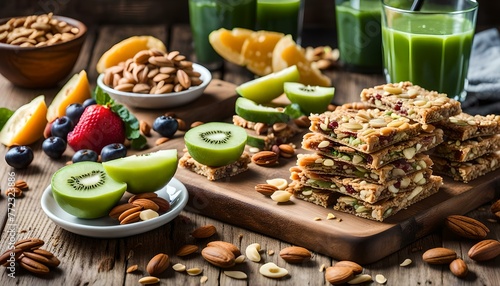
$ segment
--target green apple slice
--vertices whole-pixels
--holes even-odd
[[[127,185],[116,181],[107,175],[103,167],[100,163],[85,161],[64,166],[54,173],[51,179],[51,183],[52,193],[57,204],[66,212],[79,218],[88,219],[92,219],[106,216],[121,198],[127,189]]]
[[[333,87],[310,86],[299,83],[293,82],[286,82],[284,85],[284,91],[287,97],[291,102],[299,105],[301,109],[306,113],[321,113],[327,110],[328,104],[330,104],[334,96],[335,88]]]
[[[273,124],[277,122],[289,122],[289,116],[283,112],[284,108],[277,108],[260,105],[253,101],[243,97],[239,97],[235,103],[235,111],[237,115],[248,121],[255,122],[260,122],[269,124]]]
[[[194,160],[202,164],[213,167],[218,167],[230,164],[238,160],[243,152],[247,141],[247,135],[244,128],[229,123],[219,122],[211,122],[203,124],[191,129],[185,133],[184,139],[187,150]]]
[[[268,103],[279,96],[284,93],[283,84],[286,82],[299,82],[300,76],[297,66],[293,65],[278,72],[272,73],[262,77],[249,81],[238,86],[236,90],[238,94],[257,103],[263,104]]]
[[[174,175],[177,169],[178,162],[177,149],[169,149],[138,155],[134,155],[104,162],[102,164],[105,170],[110,177],[117,181],[126,183],[128,192],[136,194],[140,193],[156,191],[167,185]]]

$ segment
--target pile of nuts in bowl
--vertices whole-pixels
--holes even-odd
[[[104,84],[118,91],[139,93],[146,94],[162,94],[186,90],[193,86],[202,85],[201,74],[193,69],[193,63],[189,61],[177,51],[172,51],[168,53],[155,49],[140,51],[131,58],[105,70],[103,80]]]
[[[52,12],[48,14],[36,15],[32,15],[24,17],[12,18],[4,24],[0,25],[0,43],[16,45],[23,47],[38,47],[47,46],[71,40],[80,32],[79,28],[73,26],[64,21],[54,18]]]

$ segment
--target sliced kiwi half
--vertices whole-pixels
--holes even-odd
[[[57,204],[66,212],[76,217],[86,219],[92,219],[106,216],[111,208],[116,205],[127,189],[127,185],[113,180],[105,171],[101,163],[85,161],[65,166],[54,173],[51,179],[51,183],[52,193]]]
[[[126,183],[128,192],[136,194],[147,192],[154,192],[164,187],[172,178],[177,170],[178,160],[176,149],[169,149],[135,155],[108,161],[102,163],[105,170],[110,177],[117,181]]]
[[[230,164],[238,160],[243,152],[247,141],[247,134],[243,128],[230,123],[220,122],[210,122],[195,127],[186,132],[184,138],[185,144],[189,153],[193,159],[202,164],[213,167],[218,167]]]
[[[269,124],[273,124],[277,122],[288,122],[290,118],[288,115],[283,112],[284,108],[265,106],[257,103],[253,101],[243,97],[239,97],[235,103],[235,110],[236,114],[248,121],[256,122],[260,122]]]
[[[307,114],[314,113],[321,113],[327,110],[328,105],[332,100],[334,96],[335,88],[333,87],[326,87],[305,85],[300,83],[294,82],[285,82],[284,85],[284,90],[287,97],[292,103],[298,104],[303,112]]]

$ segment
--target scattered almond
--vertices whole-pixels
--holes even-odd
[[[156,277],[150,276],[145,276],[147,277],[143,277],[137,281],[140,282],[138,283],[145,285],[154,284],[160,282],[160,279]]]
[[[287,247],[281,250],[279,254],[282,259],[289,263],[302,263],[306,262],[310,260],[312,256],[311,252],[305,248],[297,246],[290,246],[292,247]]]
[[[482,223],[475,219],[468,217],[460,215],[451,215],[446,218],[445,223],[448,228],[454,233],[460,236],[465,238],[476,239],[482,239],[486,237],[490,230]]]
[[[151,127],[149,123],[143,120],[141,120],[139,125],[139,129],[142,134],[147,137],[151,136]]]
[[[176,253],[177,256],[181,256],[180,257],[189,255],[198,251],[199,247],[195,245],[189,244],[188,244],[180,247]]]
[[[136,264],[134,265],[133,265],[127,268],[126,272],[129,273],[131,273],[137,270],[138,269],[138,265]]]
[[[371,275],[367,274],[357,274],[359,275],[355,275],[354,278],[348,281],[348,284],[352,285],[356,285],[359,284],[373,281],[373,279]]]
[[[207,246],[221,247],[231,252],[232,252],[235,257],[239,257],[241,254],[241,252],[239,248],[235,245],[231,243],[223,241],[212,241],[207,244]]]
[[[381,274],[377,274],[375,277],[375,281],[380,284],[385,284],[387,282],[387,278],[383,275]]]
[[[147,272],[151,275],[158,275],[164,272],[169,266],[169,256],[163,253],[160,253],[156,255],[148,262],[146,269]]]
[[[190,268],[186,270],[187,274],[191,276],[195,276],[200,275],[203,271],[203,269],[196,267],[192,267],[194,268]]]
[[[402,267],[404,267],[410,265],[412,262],[412,260],[408,258],[404,260],[400,265]]]
[[[158,146],[170,140],[168,139],[170,138],[165,137],[161,137],[159,138],[155,141],[155,145]]]
[[[497,200],[497,201],[493,203],[490,209],[491,213],[495,215],[498,218],[500,218],[500,200]]]
[[[247,279],[247,274],[241,271],[224,271],[223,273],[227,276],[236,279]]]
[[[353,272],[355,275],[360,274],[362,273],[363,269],[363,267],[357,263],[356,263],[352,261],[343,260],[343,261],[336,262],[334,266],[339,267],[346,267],[351,268]]]
[[[436,247],[438,248],[434,248],[430,249],[423,253],[422,258],[424,261],[430,264],[446,264],[450,263],[457,258],[457,256],[456,252],[450,249],[441,247]]]
[[[346,283],[354,278],[354,274],[351,268],[348,267],[332,266],[325,269],[325,278],[330,284],[337,285]]]
[[[182,272],[186,270],[186,266],[185,265],[180,263],[177,263],[172,266],[172,267],[175,271],[180,272]]]
[[[468,256],[472,259],[476,261],[485,261],[493,259],[500,255],[500,242],[496,240],[490,239],[486,239],[488,240],[483,240],[479,242],[472,246],[468,252]]]
[[[278,154],[274,152],[270,151],[260,151],[252,156],[251,160],[257,165],[266,167],[269,166],[273,166],[278,164],[279,163],[278,158]]]
[[[453,274],[458,277],[460,278],[464,278],[468,273],[468,268],[466,264],[462,259],[458,258],[457,258],[450,263],[449,268],[452,273]]]
[[[255,186],[255,190],[260,193],[266,196],[271,196],[274,192],[278,190],[279,189],[275,186],[270,184],[258,184]]]
[[[191,234],[191,236],[198,239],[207,238],[215,234],[216,233],[216,229],[214,225],[209,224],[196,228]]]
[[[224,248],[212,246],[208,246],[204,248],[203,248],[201,252],[202,255],[205,260],[214,265],[218,267],[225,268],[231,267],[235,265],[235,258],[234,254],[230,251]]]

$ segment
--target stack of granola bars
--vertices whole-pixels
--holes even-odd
[[[436,173],[452,177],[456,181],[468,182],[497,169],[500,167],[500,115],[489,115],[485,116],[477,115],[473,116],[466,113],[462,113],[436,124],[445,131],[445,138],[444,142],[438,145],[431,153],[431,157],[435,164],[434,169]]]
[[[437,192],[442,183],[442,178],[432,174],[432,162],[425,152],[443,142],[443,131],[430,124],[461,112],[460,103],[441,94],[429,91],[407,82],[396,84],[389,84],[363,90],[361,98],[364,103],[341,106],[334,111],[310,116],[311,122],[310,132],[303,137],[302,147],[307,150],[313,150],[314,154],[302,154],[298,156],[297,165],[290,169],[292,181],[288,189],[297,197],[325,207],[334,205],[334,209],[366,218],[381,221],[403,209]]]

